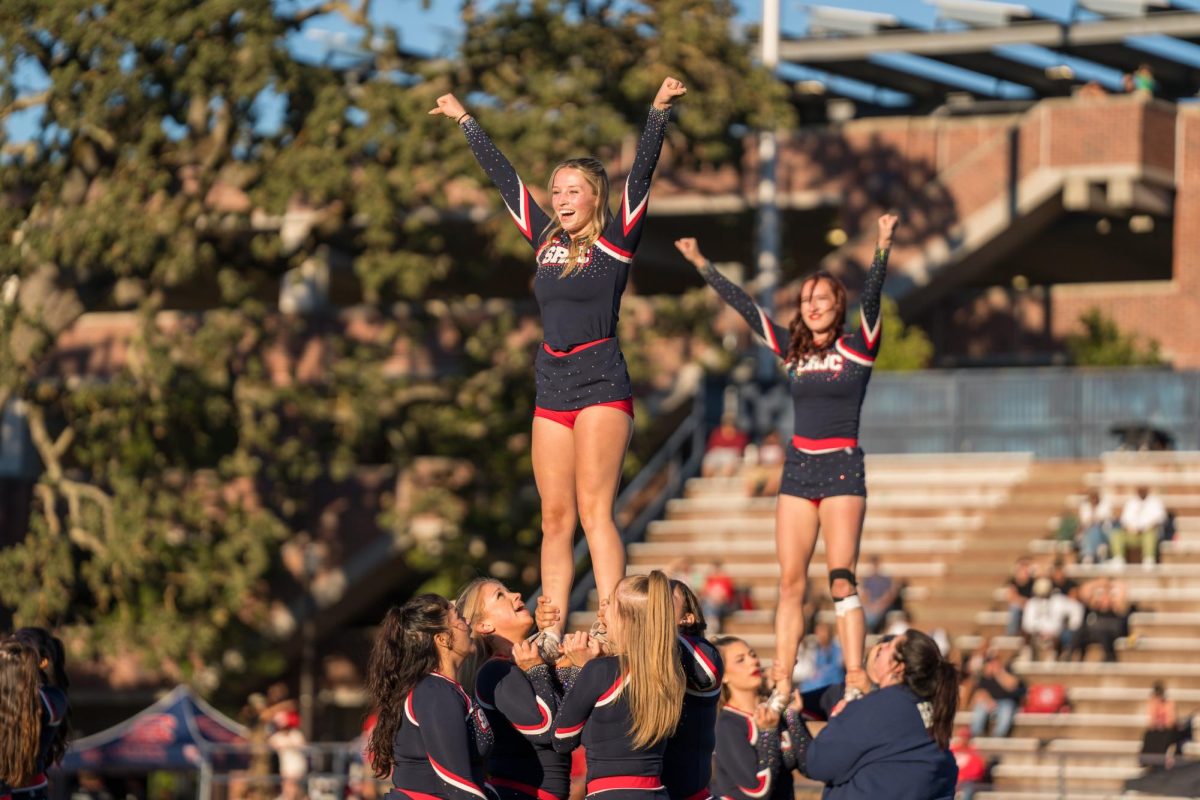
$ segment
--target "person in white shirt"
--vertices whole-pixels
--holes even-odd
[[[1033,588],[1034,597],[1027,602],[1022,618],[1022,630],[1028,637],[1036,659],[1048,656],[1058,658],[1065,649],[1066,641],[1083,623],[1085,609],[1080,602],[1056,591],[1050,578],[1043,577],[1035,580]]]
[[[1167,512],[1160,498],[1150,494],[1149,487],[1141,486],[1136,489],[1136,495],[1127,501],[1121,514],[1119,529],[1113,531],[1109,537],[1114,559],[1123,564],[1130,540],[1140,542],[1143,565],[1152,565],[1156,562],[1157,548],[1167,516]]]

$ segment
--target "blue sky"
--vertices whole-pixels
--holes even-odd
[[[429,9],[422,8],[421,0],[379,0],[371,5],[378,21],[397,29],[403,47],[427,55],[453,55],[461,34],[458,0],[433,0]],[[1021,98],[1030,95],[1023,87],[994,81],[905,54],[882,53],[874,57],[879,64],[926,72],[985,96]],[[320,58],[352,50],[358,35],[339,15],[316,16],[291,43],[293,51],[303,58]],[[1069,64],[1081,80],[1095,80],[1111,90],[1120,90],[1120,74],[1114,70],[1063,56],[1039,47],[1019,45],[1003,49],[1002,54],[1041,68],[1058,64]],[[937,8],[924,0],[823,0],[819,5],[890,13],[914,27],[931,27],[937,24]],[[903,105],[905,97],[894,92],[880,92],[844,79],[831,78],[818,71],[790,65],[781,68],[781,76],[790,80],[823,79],[840,92],[891,105]],[[1130,42],[1151,51],[1159,50],[1187,60],[1200,69],[1200,47],[1159,37],[1144,37]],[[1077,8],[1075,0],[1031,0],[1025,4],[1038,15],[1063,20],[1089,17],[1089,13]],[[802,37],[807,29],[809,1],[780,0],[783,33]],[[21,141],[36,133],[40,112],[36,108],[12,115],[5,124],[13,140]],[[757,23],[761,18],[762,0],[736,0],[741,24]],[[44,85],[44,77],[32,70],[19,67],[15,76],[23,92],[36,92]],[[281,10],[312,6],[317,0],[278,0]],[[1179,9],[1200,10],[1200,0],[1173,0],[1172,5]]]

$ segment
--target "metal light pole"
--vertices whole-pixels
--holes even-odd
[[[779,251],[780,247],[779,213],[777,203],[777,139],[774,129],[760,131],[758,145],[759,173],[757,231],[757,278],[760,287],[759,302],[768,315],[773,315],[775,291],[780,281]],[[763,0],[761,40],[761,64],[773,75],[778,67],[780,30],[780,0]],[[769,381],[776,371],[776,356],[765,348],[758,348],[758,376],[761,381]]]

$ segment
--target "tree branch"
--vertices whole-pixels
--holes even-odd
[[[366,6],[365,2],[359,9],[355,9],[343,0],[332,0],[298,12],[290,20],[292,25],[299,26],[309,19],[323,14],[334,13],[339,13],[348,21],[356,25],[365,25],[367,21],[363,11]]]
[[[50,95],[50,91],[44,91],[33,95],[27,95],[16,99],[7,106],[0,110],[0,120],[4,119],[13,113],[48,102]]]
[[[46,427],[44,411],[40,406],[30,404],[27,415],[31,437],[45,466],[50,484],[39,484],[38,488],[46,508],[47,518],[52,530],[60,533],[61,525],[57,519],[55,489],[67,500],[70,540],[80,547],[103,555],[107,550],[104,541],[83,526],[83,500],[89,500],[100,508],[103,520],[104,539],[110,538],[115,530],[115,517],[111,498],[97,486],[69,479],[64,476],[61,464],[61,457],[74,439],[74,433],[69,427],[52,443]]]

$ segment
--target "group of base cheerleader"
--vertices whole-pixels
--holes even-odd
[[[870,684],[863,696],[846,703],[841,685],[802,696],[795,691],[782,712],[769,705],[759,657],[745,641],[735,637],[703,638],[705,623],[696,597],[687,586],[655,571],[621,579],[605,607],[603,637],[582,630],[564,635],[561,658],[548,663],[536,644],[535,619],[518,594],[490,578],[473,581],[454,602],[436,595],[421,595],[388,612],[378,633],[369,665],[369,690],[380,714],[366,749],[378,777],[392,780],[391,800],[566,800],[571,790],[571,752],[581,746],[585,751],[587,797],[603,794],[617,800],[783,800],[793,795],[793,771],[825,784],[825,798],[952,799],[958,770],[948,748],[957,700],[957,673],[928,635],[914,629],[874,644],[861,666]],[[548,623],[559,617],[553,605],[543,604],[537,617]],[[808,722],[825,719],[824,727],[814,736]]]

